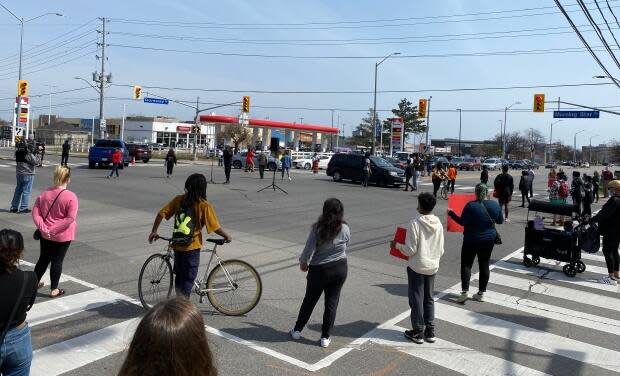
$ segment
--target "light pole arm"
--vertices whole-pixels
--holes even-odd
[[[24,23],[26,23],[37,19],[48,15],[55,15],[60,17],[64,16],[60,13],[52,12],[48,12],[35,17],[23,20]]]

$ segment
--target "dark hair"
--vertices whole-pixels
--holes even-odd
[[[169,375],[192,376],[216,376],[217,372],[207,340],[202,314],[194,304],[185,298],[175,298],[166,301],[160,302],[147,313],[138,325],[128,350],[126,358],[119,372],[118,376],[148,376]]]
[[[167,154],[169,156],[175,156],[175,152],[173,148],[170,148]]]
[[[507,173],[509,169],[508,165],[504,164],[503,166],[502,164],[502,171],[503,173]]]
[[[434,208],[436,204],[436,199],[431,193],[426,192],[422,193],[418,196],[418,204],[420,209],[425,212],[430,213]]]
[[[343,222],[344,224],[343,217],[344,211],[342,202],[336,198],[329,198],[324,202],[322,214],[318,219],[315,225],[317,240],[317,245],[323,244],[334,239],[341,230]]]
[[[443,162],[437,162],[436,167],[436,168],[441,169],[443,168]]]
[[[188,177],[185,183],[185,192],[182,203],[182,207],[187,208],[191,207],[198,203],[202,200],[206,200],[206,196],[207,182],[206,177],[202,174],[195,173]]]
[[[528,175],[528,171],[523,170],[522,172],[522,176],[527,176]]]
[[[578,177],[580,176],[580,172],[578,171],[573,171],[572,174],[573,177]]]
[[[16,269],[16,265],[21,256],[24,249],[24,241],[21,233],[10,229],[2,229],[0,232],[0,272],[6,273],[7,272],[12,272]]]
[[[488,170],[488,167],[485,165],[483,165],[482,168],[484,170]]]
[[[592,176],[588,175],[584,175],[584,178],[586,182],[592,182]]]
[[[556,177],[558,180],[562,180],[566,181],[567,179],[566,173],[563,171],[561,171],[557,173]]]

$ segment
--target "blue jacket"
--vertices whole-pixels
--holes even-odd
[[[482,202],[476,201],[469,202],[465,207],[460,217],[451,211],[449,216],[459,224],[464,227],[464,242],[479,242],[494,241],[496,234],[495,227],[489,216],[498,224],[502,224],[504,220],[501,208],[496,201],[486,200]],[[482,204],[487,210],[489,215],[483,210]]]
[[[282,160],[282,167],[285,168],[290,168],[292,165],[291,157],[289,155],[285,155]]]

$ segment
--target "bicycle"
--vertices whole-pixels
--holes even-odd
[[[212,249],[205,249],[199,252],[204,253],[211,253],[203,278],[195,280],[192,291],[199,296],[200,304],[204,303],[205,295],[213,307],[222,314],[233,316],[243,315],[251,311],[258,303],[262,294],[262,281],[256,269],[246,262],[234,259],[228,260],[222,260],[217,253],[217,247],[225,243],[225,239],[207,239],[206,241],[214,244]],[[174,257],[172,246],[174,242],[172,238],[158,237],[168,242],[166,253],[156,253],[147,258],[141,269],[138,284],[139,297],[144,309],[151,309],[157,302],[167,299],[173,292],[173,270],[171,261]],[[212,262],[215,257],[217,264],[209,273]]]
[[[447,201],[448,198],[448,193],[449,191],[448,186],[448,182],[449,180],[444,178],[442,181],[440,191],[439,193],[440,197]]]

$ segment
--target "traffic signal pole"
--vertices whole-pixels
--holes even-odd
[[[105,58],[106,36],[106,21],[105,17],[101,18],[102,22],[102,41],[101,48],[102,46],[101,67],[100,86],[99,90],[100,98],[99,111],[100,133],[100,138],[105,140],[105,131],[102,127],[102,121],[104,118],[104,91],[105,75],[104,71],[105,67]]]

